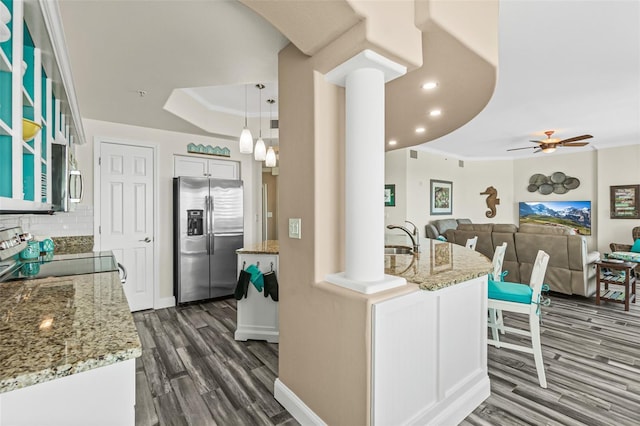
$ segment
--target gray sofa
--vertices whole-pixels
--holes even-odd
[[[468,239],[478,235],[476,250],[492,259],[495,247],[507,241],[507,249],[503,266],[503,270],[509,271],[505,281],[528,283],[538,250],[544,250],[550,257],[544,282],[550,286],[551,291],[572,295],[572,294],[590,297],[595,293],[595,267],[593,263],[601,257],[599,252],[587,252],[587,245],[585,237],[576,234],[571,229],[545,225],[523,224],[519,229],[513,224],[490,224],[460,224],[457,228],[445,231],[445,236],[449,242],[464,245]]]
[[[426,225],[425,234],[428,238],[433,239],[437,239],[440,235],[444,235],[445,232],[450,229],[456,229],[459,224],[470,224],[472,223],[470,219],[446,219],[434,220]]]

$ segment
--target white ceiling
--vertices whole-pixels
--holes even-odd
[[[505,149],[534,146],[529,140],[545,139],[544,130],[556,130],[554,136],[562,139],[583,134],[591,134],[590,145],[582,148],[559,148],[554,155],[640,142],[640,2],[634,0],[618,1],[528,1],[510,0],[500,2],[499,35],[499,69],[496,90],[487,107],[467,125],[445,136],[424,145],[427,149],[434,150],[468,159],[525,157],[533,155],[533,149],[508,152]]]
[[[262,93],[262,115],[268,117],[267,97],[277,98],[277,52],[289,42],[266,21],[236,0],[190,0],[150,1],[59,0],[80,110],[83,117],[190,133],[209,134],[197,126],[162,109],[174,89],[181,89],[210,110],[240,116],[244,115],[244,91],[247,86],[249,116],[257,117],[260,102],[255,83],[262,82],[268,87]],[[488,106],[468,124],[450,134],[423,145],[427,149],[466,159],[526,157],[533,154],[533,149],[509,152],[505,149],[534,145],[528,140],[543,137],[544,130],[556,130],[556,137],[563,138],[589,133],[594,137],[586,148],[560,148],[557,152],[570,152],[640,142],[640,2],[633,0],[614,1],[606,0],[503,0],[500,4],[499,74],[497,88]],[[137,90],[146,90],[146,96],[140,97]]]

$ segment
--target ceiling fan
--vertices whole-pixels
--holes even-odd
[[[538,141],[534,140],[529,141],[539,145],[535,147],[532,146],[528,147],[508,149],[507,151],[512,151],[526,149],[535,149],[534,153],[542,152],[547,153],[552,153],[559,147],[581,147],[589,144],[589,142],[577,142],[582,140],[592,138],[593,136],[588,134],[565,139],[561,140],[556,138],[551,138],[554,132],[555,131],[546,131],[547,139]]]

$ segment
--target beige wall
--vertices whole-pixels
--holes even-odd
[[[398,224],[402,225],[408,218],[407,213],[407,179],[406,170],[408,154],[408,150],[403,149],[387,152],[385,156],[385,184],[391,184],[395,185],[395,189],[396,205],[393,207],[389,206],[385,207],[385,226],[392,224]]]
[[[83,121],[87,143],[76,148],[76,155],[85,180],[86,191],[83,203],[94,204],[94,144],[101,140],[148,144],[157,147],[157,162],[158,208],[159,234],[155,237],[159,248],[159,279],[158,286],[159,292],[155,299],[173,297],[173,277],[172,196],[173,154],[187,154],[186,146],[190,143],[228,147],[232,153],[230,159],[241,161],[241,177],[244,182],[245,192],[245,245],[260,241],[260,226],[261,216],[260,209],[261,165],[250,156],[239,154],[237,143],[233,141],[201,136],[86,119]]]
[[[602,253],[609,252],[609,243],[614,242],[632,244],[631,229],[636,226],[640,226],[640,219],[610,219],[610,185],[631,185],[640,184],[640,143],[634,145],[608,149],[598,151],[596,170],[597,180],[596,188],[598,195],[597,209],[593,210],[597,214],[596,221],[599,235],[597,245],[598,250]]]
[[[474,222],[513,223],[518,225],[518,202],[523,201],[574,201],[590,200],[592,204],[592,235],[587,237],[588,249],[607,253],[611,242],[631,243],[631,229],[635,226],[640,226],[640,219],[610,219],[610,185],[640,184],[640,143],[621,147],[572,153],[566,147],[551,155],[539,155],[525,159],[494,161],[464,161],[464,166],[460,168],[459,159],[419,150],[417,159],[410,159],[408,148],[386,153],[386,183],[393,183],[406,187],[406,196],[397,198],[396,216],[387,215],[388,222],[402,223],[406,219],[415,222],[424,233],[424,225],[431,220],[450,217],[468,217]],[[581,184],[577,189],[561,194],[543,195],[537,192],[530,193],[527,188],[531,176],[538,173],[548,176],[558,171],[579,179]],[[429,179],[452,180],[454,189],[453,216],[429,216]],[[486,218],[486,196],[478,194],[488,186],[493,186],[497,189],[500,200],[495,218]]]

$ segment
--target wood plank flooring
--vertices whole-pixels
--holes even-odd
[[[640,425],[640,303],[625,313],[623,305],[608,302],[596,307],[594,299],[551,294],[552,305],[543,309],[542,341],[548,388],[540,389],[532,355],[489,346],[488,356],[491,396],[463,421],[464,425]],[[278,345],[255,341],[237,342],[232,338],[235,330],[236,306],[234,299],[226,299],[181,307],[135,313],[134,317],[143,346],[143,356],[138,359],[136,382],[137,388],[136,425],[293,425],[298,423],[273,398],[273,385],[278,369]],[[526,317],[507,313],[504,318],[508,325],[526,327]],[[520,337],[502,336],[503,341],[518,342]]]
[[[136,363],[136,424],[141,426],[152,425],[294,425],[298,424],[284,408],[273,398],[273,386],[278,373],[278,345],[259,341],[236,342],[233,337],[236,326],[236,302],[234,298],[153,311],[136,312],[134,319],[142,343],[143,353]]]
[[[464,425],[640,425],[640,305],[631,305],[630,311],[624,312],[624,305],[608,302],[596,307],[594,298],[572,297],[551,293],[551,306],[543,308],[541,335],[543,353],[548,389],[540,388],[532,355],[489,346],[488,355],[489,374],[491,382],[491,396],[463,421]],[[505,321],[508,325],[527,329],[527,316],[507,313]],[[500,339],[514,343],[529,341],[512,335]]]

